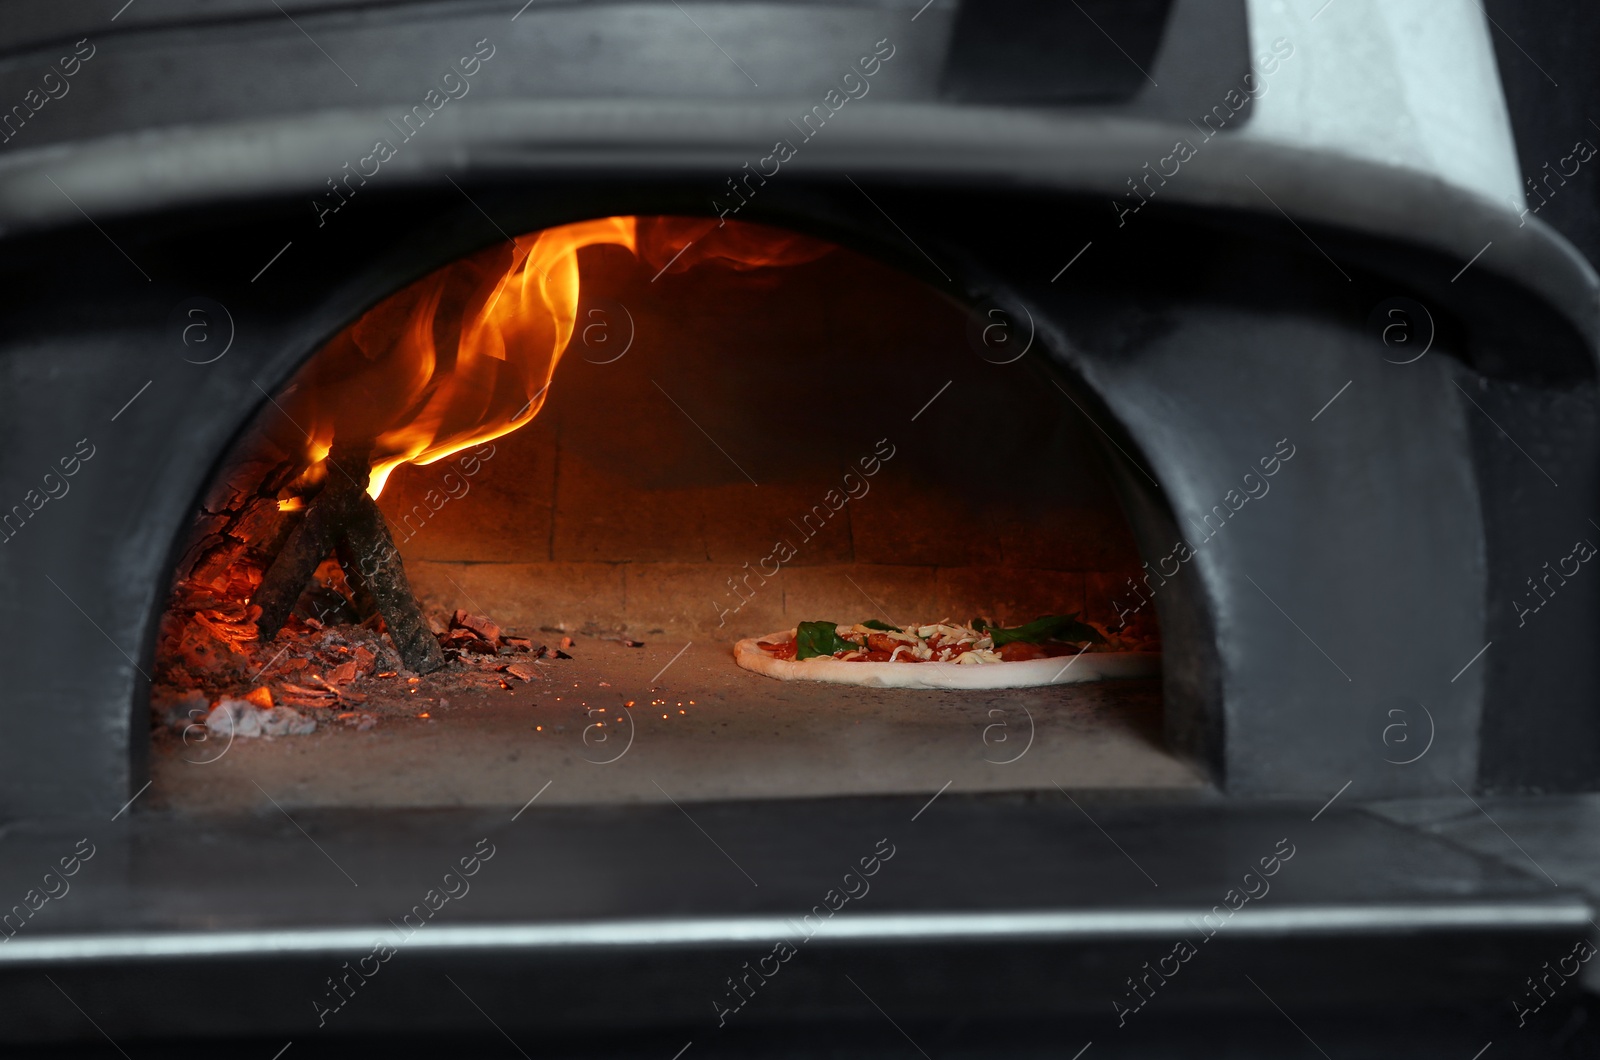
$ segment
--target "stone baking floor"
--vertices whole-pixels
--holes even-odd
[[[309,736],[247,739],[185,747],[178,739],[156,740],[152,748],[150,805],[174,810],[228,812],[268,806],[267,795],[284,808],[318,806],[370,807],[521,806],[542,789],[541,803],[621,803],[879,793],[1006,790],[1066,788],[1200,788],[1207,784],[1199,772],[1160,747],[1160,680],[1121,681],[985,693],[883,690],[779,682],[735,668],[728,644],[698,640],[673,661],[688,639],[668,634],[639,647],[580,637],[570,659],[540,664],[546,678],[511,689],[449,694],[447,703],[419,695],[415,718],[385,718],[371,731],[325,726]]]

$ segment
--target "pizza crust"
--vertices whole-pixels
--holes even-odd
[[[1089,682],[1109,679],[1157,676],[1160,671],[1160,654],[1152,652],[1091,652],[1069,657],[984,664],[875,662],[815,658],[802,661],[776,659],[758,645],[793,642],[794,630],[741,640],[733,647],[737,666],[780,680],[803,680],[871,687],[954,690],[988,690]]]

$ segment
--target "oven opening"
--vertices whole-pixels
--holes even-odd
[[[1140,593],[1141,560],[1112,484],[1098,429],[1036,340],[886,264],[810,236],[752,224],[683,217],[610,217],[523,234],[451,263],[384,298],[317,350],[246,426],[200,500],[172,579],[153,670],[151,765],[156,802],[183,810],[242,810],[258,803],[258,785],[297,805],[390,806],[503,805],[525,799],[531,782],[552,802],[627,802],[966,790],[1191,787],[1204,778],[1163,746],[1160,632]]]

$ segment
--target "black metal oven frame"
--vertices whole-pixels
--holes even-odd
[[[1131,217],[1125,187],[1186,134],[1170,114],[947,105],[908,89],[831,126],[737,215],[819,234],[900,265],[970,305],[998,308],[1038,338],[1031,358],[1074,392],[1105,434],[1165,630],[1168,742],[1215,778],[1205,795],[940,797],[711,804],[699,809],[765,884],[748,894],[660,808],[393,814],[336,812],[204,821],[142,813],[148,665],[171,564],[187,516],[221,455],[270,394],[324,338],[402,282],[508,233],[605,213],[704,213],[792,115],[788,99],[746,93],[689,64],[677,95],[627,71],[568,65],[563,97],[464,99],[322,224],[312,202],[392,114],[437,41],[503,34],[549,56],[594,34],[633,32],[622,5],[539,4],[520,18],[476,5],[290,5],[314,37],[361,43],[384,59],[358,101],[306,91],[324,59],[283,60],[290,35],[247,4],[207,23],[155,17],[103,35],[79,85],[118,105],[80,112],[54,100],[0,158],[0,504],[31,507],[0,549],[0,671],[5,678],[0,766],[0,883],[20,896],[84,835],[98,847],[72,899],[0,946],[0,981],[23,1015],[3,1032],[16,1042],[92,1036],[59,996],[77,997],[113,1035],[166,1035],[159,991],[202,980],[264,986],[184,1025],[205,1036],[313,1033],[319,983],[482,834],[505,849],[504,875],[349,1012],[349,1031],[460,1029],[479,1017],[430,1004],[446,972],[511,1029],[581,1037],[620,1018],[572,985],[600,975],[640,1001],[623,1030],[656,1041],[709,1034],[704,977],[718,986],[880,836],[905,845],[905,877],[758,1010],[762,1027],[835,1026],[858,1016],[847,975],[918,1028],[961,1010],[985,1026],[1015,1019],[1094,1030],[1157,939],[1212,908],[1281,836],[1302,847],[1305,873],[1213,946],[1227,955],[1170,1010],[1181,1023],[1213,1005],[1268,1013],[1246,974],[1288,1006],[1406,1010],[1502,999],[1593,915],[1578,889],[1596,867],[1557,852],[1592,811],[1584,799],[1486,802],[1497,818],[1534,806],[1547,823],[1527,862],[1492,835],[1464,835],[1426,796],[1592,789],[1600,763],[1598,582],[1572,578],[1531,625],[1509,605],[1596,513],[1595,275],[1544,225],[1417,173],[1220,134]],[[826,43],[906,30],[907,66],[931,82],[953,7],[887,3],[718,6],[777,62],[791,44],[757,32],[778,7],[806,45],[785,91],[809,93]],[[20,94],[56,45],[83,30],[69,22],[35,27],[0,65],[0,88]],[[252,71],[251,92],[207,97],[150,82],[150,70],[186,62],[228,86],[227,63]],[[181,337],[196,298],[228,320],[228,353],[204,365]],[[1266,496],[1204,524],[1282,440],[1295,449]],[[95,448],[61,496],[30,504],[81,438]],[[1383,342],[1395,306],[1425,356]],[[299,827],[363,882],[349,893]],[[1421,757],[1393,736],[1397,717],[1428,743]],[[1148,892],[1106,836],[1161,883]]]

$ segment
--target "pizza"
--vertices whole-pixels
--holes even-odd
[[[795,629],[740,641],[735,646],[735,661],[740,667],[782,680],[807,680],[880,687],[961,689],[996,689],[1148,676],[1159,673],[1159,653],[1152,638],[1112,633],[1069,615],[1048,615],[1016,628],[996,627],[979,618],[963,625],[946,619],[925,625],[900,627],[874,619],[848,626],[826,621],[801,622]]]

